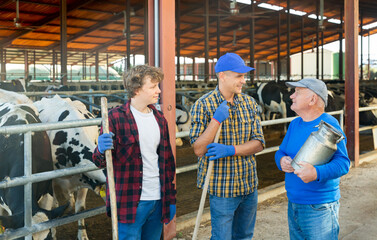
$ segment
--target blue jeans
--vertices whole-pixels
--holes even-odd
[[[138,205],[136,214],[136,218],[134,223],[122,223],[118,222],[119,240],[160,240],[163,224],[161,221],[162,215],[162,205],[161,200],[152,200],[150,201],[140,201]]]
[[[209,196],[211,217],[212,235],[211,240],[229,240],[234,239],[241,240],[252,239],[253,236],[257,210],[258,196],[257,189],[253,193],[239,197],[227,198],[217,197],[213,195]]]
[[[293,240],[331,240],[338,239],[339,231],[339,223],[338,219],[339,213],[339,200],[334,202],[321,204],[299,204],[288,202],[288,220],[290,239]]]

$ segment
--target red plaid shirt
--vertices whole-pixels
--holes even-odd
[[[117,207],[118,221],[124,223],[134,223],[138,204],[140,200],[142,185],[143,170],[138,131],[136,123],[130,108],[130,100],[127,103],[119,107],[112,109],[109,113],[109,130],[115,134],[114,145],[112,152],[117,203]],[[169,206],[176,203],[176,191],[173,182],[175,171],[175,163],[169,140],[169,135],[167,122],[162,113],[156,109],[153,105],[149,105],[153,112],[160,129],[160,143],[157,150],[160,176],[162,208],[162,221],[166,224],[169,220],[170,214],[170,210]],[[93,154],[93,162],[100,168],[106,167],[106,162],[104,156],[96,148]],[[110,206],[109,191],[107,187],[106,201],[107,209],[107,213],[110,217]]]

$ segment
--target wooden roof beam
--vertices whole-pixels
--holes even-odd
[[[99,29],[100,28],[120,19],[123,17],[123,11],[122,11],[120,12],[119,12],[112,17],[109,18],[105,21],[99,22],[88,28],[84,30],[79,32],[76,34],[69,37],[68,36],[67,42],[70,42],[76,39],[89,33]],[[58,43],[55,43],[51,45],[47,48],[48,50],[55,49],[59,48],[60,44],[60,40]]]
[[[41,13],[42,12],[30,11],[21,11],[20,9],[19,13],[22,14],[29,14],[43,16],[49,16],[49,14]],[[14,13],[16,16],[16,14],[15,10],[11,9],[6,9],[2,8],[1,10],[0,8],[1,12]],[[8,20],[13,23],[13,19],[12,20]],[[22,23],[25,23],[25,21],[22,21]],[[1,20],[4,21],[6,20]],[[1,5],[0,7],[1,9]]]
[[[123,18],[124,16],[124,15],[123,11],[120,11],[113,16],[109,18],[104,21],[99,22],[96,24],[82,31],[81,31],[76,34],[69,37],[68,36],[67,42],[70,42],[76,39],[89,33],[99,29],[118,20]],[[48,48],[49,50],[59,48],[60,44],[60,41],[59,43],[55,43],[49,46]],[[136,8],[135,11],[137,11],[142,8],[140,6],[137,10]]]
[[[315,22],[315,19],[308,18],[308,15],[312,14],[312,12],[310,12],[303,16],[304,17],[312,21],[314,21],[305,27],[307,27],[314,26]],[[183,49],[199,43],[203,41],[202,40],[198,40],[193,42],[192,42],[189,44],[184,45],[186,46],[181,46],[181,49]],[[220,35],[230,31],[232,31],[236,28],[233,26],[221,31]],[[291,33],[300,30],[300,27],[296,27],[296,28],[291,29]],[[249,37],[249,35],[245,35],[245,37],[239,38],[236,40],[240,41],[238,40],[248,39]],[[244,22],[240,25],[245,26],[246,26],[250,23],[246,22]],[[235,52],[237,50],[243,49],[245,47],[234,48]],[[194,51],[196,52],[192,54],[198,54],[204,52],[202,51]],[[293,17],[300,18],[300,16],[292,15]],[[284,32],[281,32],[281,35],[284,35]],[[214,37],[215,36],[214,34],[210,37]],[[280,11],[277,11],[273,13],[277,13]],[[255,34],[261,33],[260,31]],[[286,10],[284,9],[280,10],[282,11]],[[284,20],[282,24],[283,26],[284,24]],[[264,33],[267,30],[263,30]],[[272,36],[275,37],[277,37],[277,35]],[[210,51],[214,48],[210,49]],[[254,44],[257,45],[258,43]],[[260,21],[262,20],[257,20]]]
[[[23,55],[25,50],[16,50],[8,49],[7,54],[7,59],[8,63],[12,63],[16,62],[23,63],[24,59]],[[44,51],[36,51],[36,62],[51,63],[52,61],[52,52]],[[68,61],[71,63],[77,63],[81,61],[82,59],[82,52],[71,52],[71,50],[68,54]],[[110,52],[109,57],[109,59],[119,59],[120,55],[115,53],[111,54]],[[101,53],[100,54],[101,58],[103,59],[99,61],[102,62],[106,60],[106,55]],[[33,64],[33,59],[29,59],[29,64]],[[89,59],[94,56],[90,55],[86,58]],[[35,50],[28,50],[29,52],[33,52]],[[59,55],[61,53],[59,52],[55,52]],[[22,57],[21,59],[19,58]]]
[[[312,48],[311,45],[311,40],[306,40],[308,41],[304,42],[304,46],[309,45],[311,46],[307,48],[304,47],[304,52],[305,51],[308,50]],[[338,36],[338,33],[334,33],[329,35],[328,35],[325,37],[324,38],[326,44],[326,39],[331,38],[335,36]],[[301,47],[301,43],[297,43],[299,44],[296,44],[292,47],[290,48],[292,49]],[[260,56],[261,59],[266,58],[272,55],[265,55],[267,54]],[[273,48],[273,46],[269,46],[271,47],[267,47],[262,50],[259,51],[261,51]],[[300,49],[296,52],[292,52],[292,54],[294,54],[300,52],[301,49]],[[281,56],[285,56],[284,52],[283,54],[282,52]],[[275,59],[277,58],[273,58],[271,59]],[[292,45],[292,40],[291,43]]]
[[[187,33],[189,33],[198,29],[199,29],[203,28],[204,30],[204,26],[203,23],[199,23],[195,25],[193,26],[195,27],[185,30],[186,31],[181,31],[181,35],[183,35]],[[234,16],[230,15],[225,17],[220,17],[220,21],[223,21],[231,17],[232,17]],[[216,23],[217,21],[217,19],[215,18],[211,18],[213,19],[209,21],[209,25],[213,24],[211,23]],[[200,9],[204,8],[201,5]],[[203,16],[203,22],[204,20],[204,14]],[[182,14],[181,17],[182,19]],[[240,12],[241,14],[241,11]]]
[[[326,40],[326,38],[328,38],[338,34],[338,31],[334,31],[333,30],[334,34],[331,33],[327,35],[324,39],[325,44],[327,43]],[[315,22],[313,23],[308,23],[310,24],[305,26],[306,28],[311,27],[315,27]],[[293,29],[292,28],[291,33],[296,31],[300,31],[300,27],[297,27]],[[291,42],[293,42],[299,40],[301,36],[298,36],[298,37],[291,40]],[[329,31],[329,28],[328,27],[327,29],[328,31],[325,30],[324,33],[328,33],[333,31]],[[268,49],[274,46],[270,46],[265,49],[264,50]],[[271,38],[277,38],[277,35],[276,35]],[[241,40],[246,38],[248,37],[246,37],[238,39]],[[241,48],[236,48],[236,50],[243,49]],[[283,35],[286,33],[282,32],[281,35]],[[315,31],[313,31],[313,34],[315,34]],[[295,37],[291,35],[291,39],[293,37]],[[333,29],[336,30],[337,28]],[[309,42],[310,43],[311,39]]]
[[[0,3],[0,7],[2,7],[14,1],[12,0],[5,0],[7,1],[2,1],[4,2]]]
[[[22,2],[26,3],[39,5],[46,6],[55,7],[59,8],[60,5],[59,4],[55,4],[44,2],[36,2],[28,0],[19,0],[19,2]]]
[[[195,45],[203,41],[202,39],[199,39],[193,42],[188,43],[190,44],[186,44],[182,46],[181,45],[181,50],[185,50],[183,49],[191,46],[194,45]],[[235,26],[231,26],[231,27],[226,28],[221,30],[220,35],[230,31],[233,31],[235,28]],[[217,35],[216,31],[215,33],[211,34],[210,37],[211,38],[216,37]],[[248,22],[244,22],[240,25],[244,26],[248,26],[249,24]],[[239,25],[238,22],[237,25]],[[255,34],[257,34],[256,32]],[[238,26],[237,27],[238,29]]]
[[[203,5],[199,4],[195,5],[194,4],[190,4],[189,8],[184,11],[181,11],[180,15],[182,16],[180,17],[187,15],[188,15],[193,12],[200,9],[203,9]],[[181,4],[182,6],[182,3]]]
[[[291,41],[291,45],[292,43],[294,44],[292,48],[291,46],[291,49],[297,48],[301,46],[301,43],[299,42],[300,38],[296,38]],[[326,43],[326,39],[331,38],[338,35],[338,33],[336,32],[328,34],[324,37],[324,39]],[[310,47],[309,47],[303,50],[305,51],[308,50],[311,48],[311,43],[312,43],[310,38],[309,40],[304,41],[304,46],[307,45],[309,45]],[[267,51],[269,49],[273,49],[274,47],[272,44],[271,46],[267,46],[264,48],[259,50],[259,52],[263,51]],[[270,55],[262,55],[261,58],[267,57]],[[285,56],[283,52],[282,52],[281,56]],[[283,45],[287,44],[285,43],[281,44]],[[294,43],[297,42],[299,43]]]
[[[14,60],[22,56],[23,55],[24,55],[23,51],[18,53],[14,56],[9,56],[8,51],[7,54],[7,59],[6,59],[8,63],[9,60],[9,64],[12,60]]]
[[[232,51],[236,51],[245,48],[243,44],[242,46],[238,47],[232,49]],[[229,31],[234,29],[234,27],[228,27],[230,28],[226,29],[220,33],[222,34]],[[203,50],[199,51],[196,51],[192,54],[198,56],[199,55],[203,53]],[[291,29],[291,32],[299,31],[300,30],[300,26]],[[249,35],[246,34],[245,37],[239,38],[237,39],[238,41],[249,38]],[[198,43],[199,42],[193,43],[189,43],[191,44],[183,47],[180,48],[182,49]],[[305,26],[305,27],[309,27],[314,26],[315,22],[314,23],[310,23],[310,24]],[[276,38],[277,38],[277,35],[272,35],[271,39]],[[210,51],[217,48],[218,47],[213,47],[208,51]],[[261,41],[257,42],[254,44],[257,45],[261,43]],[[300,38],[299,36],[297,39],[296,38],[291,41],[292,42],[296,40]],[[270,47],[266,47],[265,49],[269,49],[273,46],[268,46]],[[259,31],[255,34],[258,34],[262,32],[263,31]],[[281,32],[281,35],[284,35],[284,32]],[[282,24],[283,26],[284,24],[284,20]],[[264,33],[267,30],[263,30]],[[257,53],[257,49],[255,53],[256,55]],[[264,50],[260,50],[258,51],[262,51]],[[247,25],[247,23],[244,24]],[[228,44],[230,44],[229,42]]]
[[[183,31],[181,31],[181,35],[192,32],[193,31],[197,29],[204,28],[204,27],[200,22],[196,27]],[[192,42],[192,43],[181,46],[181,49],[200,43],[202,41],[200,38],[199,40]],[[233,31],[235,28],[235,26],[231,26],[233,27],[226,28],[226,29],[221,31],[220,35],[230,31]],[[241,23],[237,23],[237,28],[238,28],[240,24],[243,28],[243,26],[247,26],[251,23],[247,22],[249,21],[245,21]],[[214,33],[210,35],[210,38],[218,36],[217,35],[217,33]],[[230,16],[226,17],[220,18],[220,21],[222,21],[232,16]],[[272,15],[279,12],[277,10],[276,12],[272,12],[268,13],[268,15]],[[214,20],[209,22],[211,23],[209,24],[214,23],[218,20]],[[261,21],[263,20],[259,20],[257,21]]]
[[[117,43],[126,39],[126,37],[124,36],[119,36],[121,37],[114,38],[114,39],[110,41],[100,45],[91,50],[90,52],[96,52],[96,51],[100,52],[108,47],[113,45]],[[139,29],[131,32],[131,37],[133,34],[137,34],[144,33],[144,29]]]
[[[24,30],[20,31],[14,33],[8,37],[0,41],[0,46],[5,47],[11,44],[13,40],[23,35],[32,31],[31,29],[22,29]],[[76,1],[68,6],[67,7],[67,13],[71,11],[75,10],[93,1],[94,0],[79,0],[81,1]],[[53,20],[54,20],[60,16],[60,12],[58,11],[54,14],[52,14],[33,24],[35,26],[42,26]]]

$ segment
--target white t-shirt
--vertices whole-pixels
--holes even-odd
[[[160,142],[160,130],[156,119],[152,111],[149,113],[143,113],[138,111],[134,107],[130,106],[131,111],[135,119],[137,125],[139,136],[140,147],[142,159],[143,167],[143,174],[141,200],[157,200],[161,199],[159,174],[158,159],[157,149]]]

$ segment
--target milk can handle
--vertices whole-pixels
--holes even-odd
[[[341,136],[336,142],[336,144],[337,144],[344,139],[346,138],[342,135]]]

